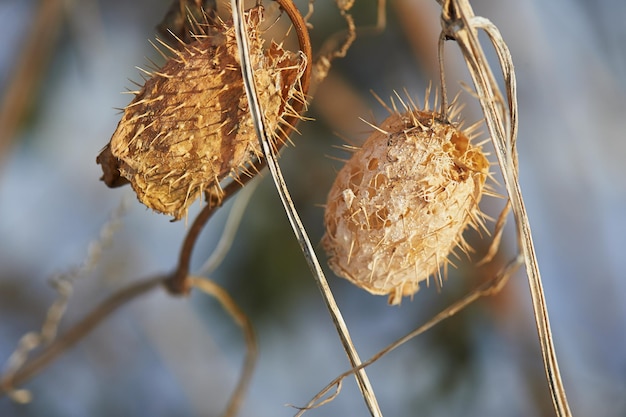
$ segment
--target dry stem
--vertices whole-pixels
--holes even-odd
[[[275,152],[266,132],[264,116],[259,104],[252,68],[250,61],[245,22],[241,17],[243,13],[243,2],[239,0],[231,0],[231,4],[245,89],[256,132],[262,148],[264,156],[291,225],[322,295],[353,368],[361,365],[361,361],[354,347],[345,323],[333,296],[320,264],[316,256],[311,243],[291,199],[279,166]],[[382,416],[371,386],[364,370],[360,369],[356,374],[357,382],[372,416]]]
[[[359,366],[342,373],[325,386],[307,405],[301,408],[296,417],[300,416],[306,411],[310,409],[319,407],[329,400],[320,400],[332,390],[336,385],[337,391],[341,383],[344,378],[372,364],[407,342],[430,329],[445,320],[453,316],[480,298],[498,293],[508,280],[508,279],[519,267],[523,261],[519,255],[503,268],[499,272],[492,280],[487,281],[458,301],[445,309],[430,319],[425,323],[393,342],[383,349],[378,352]],[[332,398],[337,394],[332,394]]]
[[[187,295],[193,284],[188,276],[191,258],[198,236],[216,209],[230,197],[234,195],[252,177],[243,177],[240,182],[233,182],[224,188],[224,194],[219,203],[213,202],[204,207],[192,224],[181,246],[178,265],[173,273],[144,280],[119,290],[92,311],[82,320],[73,326],[52,343],[47,346],[35,356],[31,358],[20,367],[3,375],[0,380],[0,396],[15,392],[15,387],[19,386],[36,375],[63,353],[71,348],[118,308],[131,301],[140,295],[148,292],[160,284],[164,285],[172,295]],[[257,162],[259,168],[262,162]]]
[[[140,295],[144,294],[163,283],[166,277],[156,276],[131,285],[119,291],[103,302],[83,319],[59,338],[49,345],[36,356],[32,358],[14,373],[4,374],[0,380],[0,396],[10,393],[18,386],[22,384],[34,376],[63,353],[72,347],[100,323],[117,309]]]
[[[239,181],[233,181],[224,188],[219,200],[208,194],[208,203],[194,220],[181,246],[177,267],[171,274],[150,278],[122,289],[112,295],[66,332],[17,369],[8,372],[0,377],[0,396],[16,392],[15,387],[21,385],[41,371],[63,353],[67,351],[116,310],[128,302],[162,284],[174,295],[187,295],[193,285],[216,297],[244,330],[248,351],[241,378],[226,411],[226,415],[231,416],[237,412],[243,393],[249,382],[256,356],[256,344],[250,322],[234,303],[232,299],[215,285],[208,284],[203,280],[189,276],[191,258],[198,236],[216,209],[250,180],[254,175],[240,177]],[[289,0],[276,0],[289,16],[296,29],[300,48],[307,60],[307,65],[300,82],[303,96],[307,94],[309,88],[311,75],[311,46],[305,24],[297,9]],[[279,132],[279,144],[285,143],[299,119],[296,115],[285,117],[286,127]],[[249,172],[256,174],[265,166],[265,160],[258,160],[250,167]],[[295,101],[292,106],[296,114],[302,113],[305,102]]]
[[[516,145],[517,129],[517,107],[515,75],[510,54],[495,25],[484,18],[475,16],[468,0],[437,0],[442,6],[442,38],[455,40],[460,48],[474,83],[498,159],[516,223],[519,244],[526,266],[535,318],[549,387],[556,413],[560,417],[571,416],[553,344],[547,309],[529,223],[519,183]],[[495,48],[500,64],[506,87],[507,98],[506,105],[478,39],[477,33],[478,29],[484,30]]]

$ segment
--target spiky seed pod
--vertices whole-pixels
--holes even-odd
[[[104,171],[103,179],[112,187],[120,183],[119,175],[130,182],[140,201],[151,208],[179,219],[186,214],[188,206],[205,191],[219,198],[221,191],[220,182],[229,175],[236,180],[250,165],[252,159],[260,156],[261,152],[249,112],[242,79],[233,24],[219,21],[196,40],[177,51],[171,48],[172,56],[160,70],[153,72],[130,104],[125,108],[123,116],[109,143],[97,159]],[[250,53],[260,100],[270,132],[279,132],[285,116],[295,114],[289,100],[305,100],[298,91],[300,77],[306,65],[304,54],[287,51],[274,42],[266,49],[258,28],[263,19],[261,6],[246,11]]]
[[[461,235],[468,225],[476,227],[481,221],[481,213],[478,206],[489,171],[489,163],[480,147],[473,145],[466,134],[456,125],[442,119],[438,113],[417,109],[413,104],[402,114],[395,110],[352,156],[338,174],[328,196],[325,213],[326,232],[323,238],[323,244],[329,256],[329,264],[335,273],[374,294],[389,295],[389,304],[399,304],[404,296],[411,295],[418,291],[420,282],[426,280],[449,262],[448,257],[456,246],[469,250]]]

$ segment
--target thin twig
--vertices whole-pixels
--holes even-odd
[[[291,0],[275,0],[285,12],[293,25],[298,40],[299,48],[306,61],[306,66],[300,78],[300,89],[303,100],[293,100],[292,108],[295,114],[285,117],[283,132],[277,132],[278,136],[277,149],[280,149],[281,145],[288,142],[289,136],[293,131],[298,123],[302,119],[298,116],[306,109],[306,99],[310,87],[312,75],[312,64],[313,60],[312,55],[312,48],[308,30],[305,21]]]
[[[223,203],[225,199],[215,201],[210,197],[207,204],[196,217],[184,239],[183,243],[180,250],[179,260],[176,269],[166,281],[166,287],[171,294],[178,295],[186,295],[190,292],[189,274],[191,258],[195,245],[200,234],[206,224],[216,209]],[[225,196],[229,197],[239,190],[241,186],[238,182],[229,184],[233,186]]]
[[[219,197],[211,194],[207,195],[207,204],[195,218],[185,237],[180,250],[178,263],[175,270],[168,279],[166,283],[166,287],[171,294],[178,295],[187,295],[190,289],[190,285],[188,281],[192,254],[198,238],[208,221],[216,210],[255,177],[251,176],[241,176],[237,181],[233,181],[224,188],[222,193]],[[265,162],[260,160],[255,162],[250,170],[252,172],[258,172],[265,167]]]
[[[246,356],[241,374],[238,383],[229,400],[225,411],[222,417],[232,417],[236,415],[240,407],[249,384],[252,377],[258,354],[257,343],[253,326],[249,318],[237,305],[228,292],[211,280],[201,277],[197,277],[191,276],[190,281],[191,285],[206,293],[214,296],[242,330],[245,340],[247,348]]]
[[[166,277],[158,276],[133,284],[111,296],[80,321],[38,354],[13,373],[3,376],[0,380],[0,396],[10,393],[15,387],[21,385],[34,376],[63,353],[73,346],[117,309],[135,298],[148,292],[157,287],[165,281]]]
[[[432,328],[443,321],[455,315],[480,298],[498,293],[508,280],[511,275],[520,267],[523,262],[522,256],[518,256],[503,268],[493,279],[486,282],[475,289],[460,300],[449,306],[422,325],[400,338],[390,344],[365,361],[359,366],[342,373],[325,386],[305,407],[302,407],[295,417],[299,417],[307,410],[318,407],[326,402],[326,400],[319,402],[321,398],[328,394],[333,387],[338,386],[344,378],[372,364],[407,342]]]
[[[296,211],[281,173],[272,144],[267,136],[264,117],[258,101],[253,71],[250,61],[245,22],[242,18],[243,14],[243,2],[239,0],[231,0],[231,4],[245,89],[254,126],[262,148],[264,156],[291,225],[311,270],[321,291],[323,297],[343,344],[352,366],[357,367],[362,363],[351,341],[347,327],[339,310],[307,234]],[[361,369],[356,375],[359,387],[372,416],[378,416],[382,415],[365,371]]]
[[[76,281],[88,275],[98,263],[104,249],[111,244],[114,232],[120,222],[120,218],[124,211],[124,202],[112,213],[111,219],[102,226],[98,238],[89,244],[86,258],[81,264],[67,272],[58,275],[51,280],[51,284],[57,292],[57,297],[49,307],[40,330],[28,332],[20,338],[17,347],[6,362],[5,376],[13,374],[27,362],[30,353],[52,343],[57,336],[58,330],[67,308],[70,299],[73,293]],[[12,399],[19,403],[30,402],[30,393],[25,390],[11,392]]]

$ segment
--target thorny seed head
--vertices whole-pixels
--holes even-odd
[[[329,264],[335,273],[374,294],[389,295],[389,304],[399,304],[404,296],[412,295],[419,290],[419,283],[449,264],[448,257],[456,246],[465,251],[471,250],[461,235],[468,225],[477,228],[482,222],[482,214],[478,206],[489,171],[489,163],[480,147],[470,143],[470,133],[445,120],[436,112],[418,109],[412,104],[402,113],[395,110],[371,135],[339,172],[328,196],[325,213],[326,232],[322,242],[329,256]]]
[[[240,67],[233,23],[220,21],[205,28],[201,35],[196,35],[196,40],[177,50],[169,48],[172,55],[161,69],[152,73],[131,103],[125,108],[123,116],[109,143],[96,160],[102,165],[106,185],[113,186],[120,184],[120,175],[130,182],[140,201],[151,208],[179,219],[185,215],[189,206],[204,192],[219,198],[222,192],[221,181],[230,175],[236,181],[241,174],[254,175],[246,170],[254,159],[262,155],[249,112]],[[299,80],[306,65],[304,54],[287,51],[274,42],[266,49],[258,27],[263,20],[262,7],[258,6],[247,11],[245,17],[249,31],[249,48],[260,100],[269,130],[277,137],[285,117],[297,115],[290,104],[291,100],[305,100],[299,90]]]

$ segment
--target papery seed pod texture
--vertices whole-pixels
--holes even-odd
[[[229,176],[236,180],[250,165],[253,159],[262,155],[248,109],[232,22],[219,21],[204,28],[192,43],[183,45],[179,50],[170,49],[171,56],[161,69],[153,71],[134,99],[125,109],[121,120],[109,143],[98,158],[104,172],[103,180],[112,187],[122,177],[130,182],[140,201],[150,208],[178,219],[186,215],[188,207],[205,191],[219,198],[221,191],[221,181]],[[278,132],[285,116],[294,114],[289,101],[293,99],[304,100],[298,94],[298,82],[307,61],[301,53],[287,51],[274,42],[266,48],[259,32],[259,26],[263,19],[261,6],[246,11],[250,53],[260,100],[270,132]]]
[[[456,125],[441,118],[440,114],[407,106],[405,113],[394,111],[369,137],[340,170],[329,193],[325,211],[326,232],[323,238],[323,244],[329,256],[329,264],[335,273],[374,294],[388,295],[389,304],[399,304],[404,296],[414,295],[421,283],[447,266],[448,258],[455,247],[468,250],[462,235],[467,226],[477,227],[482,221],[479,205],[489,171],[489,162],[480,147],[472,144],[467,134]]]

